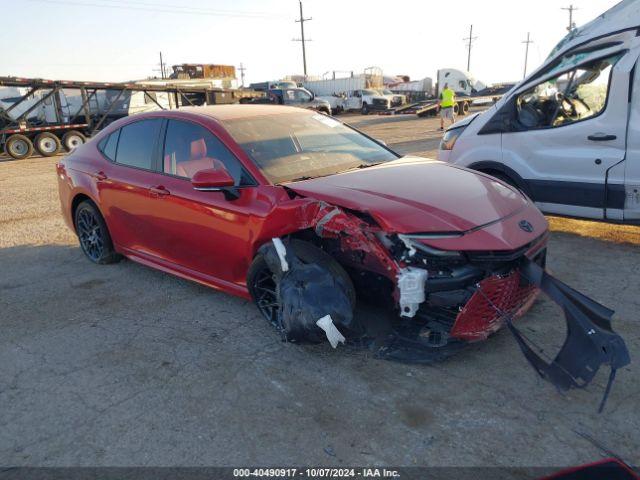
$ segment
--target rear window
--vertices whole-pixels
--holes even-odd
[[[117,145],[116,162],[124,165],[151,170],[153,169],[153,157],[155,148],[159,135],[162,123],[161,119],[151,119],[136,122],[125,126],[120,129],[120,133]]]

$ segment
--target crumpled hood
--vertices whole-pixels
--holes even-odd
[[[340,207],[369,213],[385,231],[399,233],[458,232],[467,231],[499,220],[529,206],[529,201],[518,192],[485,175],[441,162],[413,157],[407,157],[378,166],[289,184],[286,186],[301,195],[317,199]]]

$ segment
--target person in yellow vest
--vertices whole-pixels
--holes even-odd
[[[449,119],[452,125],[455,121],[454,109],[455,99],[455,92],[449,88],[448,83],[445,83],[444,87],[440,95],[440,130],[444,130],[444,120]]]

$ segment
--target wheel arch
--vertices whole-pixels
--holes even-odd
[[[75,219],[75,215],[77,207],[84,201],[88,201],[91,202],[102,216],[106,224],[106,219],[96,201],[84,192],[80,191],[75,194],[73,198],[70,206],[71,220],[73,224],[74,229],[76,228]]]
[[[475,162],[469,165],[468,168],[490,175],[493,173],[498,173],[511,179],[518,188],[522,190],[525,194],[531,198],[531,193],[525,180],[513,169],[501,163],[493,161],[478,161],[480,162]]]

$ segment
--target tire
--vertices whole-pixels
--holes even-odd
[[[367,102],[363,103],[361,110],[361,114],[364,115],[368,115],[369,113],[369,107],[367,103],[365,103]]]
[[[60,150],[61,146],[60,140],[52,133],[45,132],[37,135],[34,142],[34,146],[39,154],[45,157],[55,156]]]
[[[14,134],[8,138],[5,144],[5,150],[8,155],[17,160],[28,158],[33,154],[34,148],[33,144],[29,138],[24,135],[18,134]]]
[[[76,148],[86,142],[86,138],[80,131],[72,130],[65,133],[62,138],[62,144],[67,152],[72,152]]]
[[[109,264],[118,262],[122,257],[115,252],[111,238],[106,224],[101,214],[93,202],[85,200],[78,205],[74,213],[74,222],[81,248],[84,253],[91,262],[98,264]]]
[[[273,272],[269,269],[262,253],[259,252],[254,259],[247,273],[247,286],[253,300],[262,315],[273,324],[277,324],[277,312],[279,308],[276,296],[276,282]],[[327,253],[310,243],[293,238],[285,247],[292,249],[296,256],[304,263],[313,263],[324,267],[337,277],[341,278],[347,286],[347,295],[354,310],[356,303],[356,293],[352,281],[342,266]]]
[[[461,111],[461,115],[467,115],[469,111],[470,107],[470,106],[468,102],[463,102],[462,105]]]
[[[453,106],[453,111],[454,115],[458,115],[460,108],[458,103],[455,103]]]

